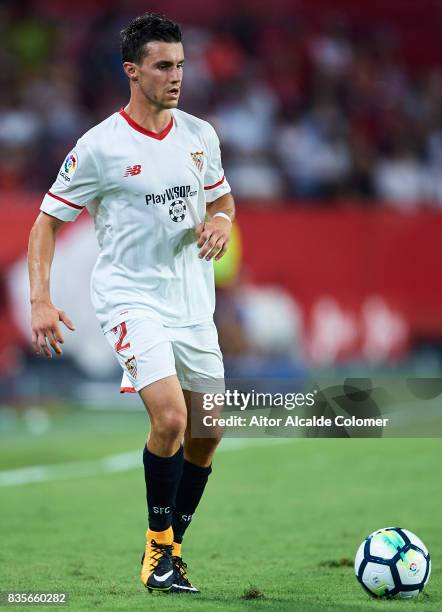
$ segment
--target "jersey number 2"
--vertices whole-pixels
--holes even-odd
[[[119,339],[115,345],[116,353],[126,349],[130,348],[130,341],[123,344],[127,334],[127,330],[126,323],[124,322],[114,327],[112,331],[115,335],[119,333]]]

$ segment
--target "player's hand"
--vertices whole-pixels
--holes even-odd
[[[213,258],[217,261],[226,253],[230,237],[232,227],[232,223],[222,217],[217,217],[209,221],[204,222],[197,226],[195,232],[198,238],[197,246],[200,247],[199,258],[204,258],[208,261]]]
[[[51,358],[52,354],[48,342],[57,355],[61,355],[62,351],[60,345],[64,343],[64,339],[59,326],[61,320],[67,328],[73,331],[75,330],[75,326],[66,314],[61,310],[57,309],[54,305],[49,302],[39,302],[32,305],[31,323],[32,331],[32,344],[36,353]]]

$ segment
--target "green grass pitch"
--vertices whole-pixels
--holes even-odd
[[[203,590],[200,596],[172,595],[150,595],[139,582],[139,565],[146,525],[142,467],[121,473],[99,474],[17,486],[0,487],[0,591],[67,591],[71,597],[68,609],[78,611],[102,610],[239,611],[382,611],[411,610],[433,611],[442,609],[442,549],[440,467],[441,439],[287,440],[273,444],[248,443],[245,447],[226,449],[217,456],[208,489],[185,540],[183,549],[192,581]],[[20,430],[0,436],[0,471],[25,466],[98,459],[113,454],[140,449],[140,461],[146,426],[144,414],[81,413],[77,411],[54,419],[52,428],[46,433],[35,437]],[[417,533],[429,548],[434,569],[426,590],[415,602],[371,600],[357,583],[351,564],[358,545],[369,532],[388,525],[403,526]]]

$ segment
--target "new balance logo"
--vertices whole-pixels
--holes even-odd
[[[129,166],[127,167],[125,172],[124,177],[130,176],[134,176],[140,174],[141,170],[141,165],[132,165],[134,166]]]

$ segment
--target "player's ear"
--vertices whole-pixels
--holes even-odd
[[[131,81],[135,82],[138,80],[137,73],[136,65],[134,63],[130,62],[124,62],[123,64],[123,68],[127,76]]]

